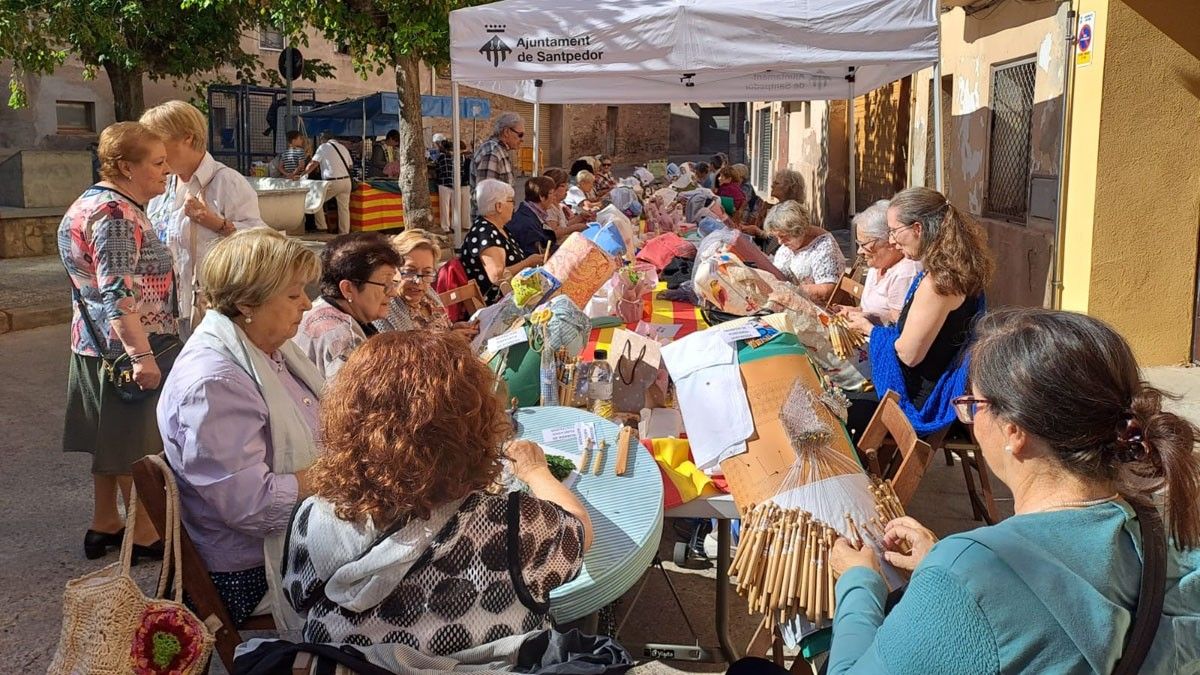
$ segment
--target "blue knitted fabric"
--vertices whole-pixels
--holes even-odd
[[[957,366],[943,373],[937,382],[934,389],[919,410],[913,405],[906,387],[902,365],[896,352],[895,344],[900,335],[899,329],[894,326],[878,326],[871,331],[869,343],[869,354],[872,370],[872,380],[877,392],[895,391],[899,396],[899,404],[912,424],[918,436],[927,436],[948,427],[955,420],[955,412],[951,403],[953,399],[966,393],[969,364],[969,348],[973,335],[964,346],[962,356]],[[918,286],[925,275],[924,270],[914,278],[906,297],[905,305],[909,305]],[[986,300],[981,295],[977,315],[982,314],[986,307]]]

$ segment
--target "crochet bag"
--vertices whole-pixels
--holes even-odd
[[[178,493],[173,473],[160,456],[150,456],[166,478],[167,498],[166,531],[164,535],[164,558],[155,597],[147,598],[130,575],[133,540],[138,508],[137,488],[132,489],[120,561],[68,583],[63,597],[63,620],[59,644],[48,671],[49,675],[85,673],[92,675],[189,675],[205,672],[214,642],[213,634],[182,602],[183,591]],[[173,600],[163,598],[167,587],[168,571],[174,567]]]
[[[570,298],[576,307],[585,307],[591,298],[611,277],[617,268],[617,261],[598,246],[577,231],[571,234],[545,264],[543,268],[561,282],[560,294]]]

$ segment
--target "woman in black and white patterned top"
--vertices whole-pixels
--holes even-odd
[[[307,473],[315,494],[302,502],[292,517],[283,574],[285,594],[296,611],[308,612],[302,638],[309,642],[347,643],[359,646],[404,645],[425,654],[441,656],[548,627],[549,592],[578,575],[593,532],[586,510],[572,492],[551,475],[538,445],[518,440],[503,450],[516,476],[529,485],[529,492],[490,494],[501,472],[502,445],[512,432],[509,418],[492,391],[492,374],[462,339],[448,333],[414,331],[382,333],[355,350],[326,394],[340,403],[322,410],[322,431],[326,452]]]
[[[474,193],[479,215],[465,236],[458,254],[469,280],[476,281],[487,304],[495,304],[502,296],[500,285],[521,270],[539,263],[542,256],[535,255],[525,256],[518,242],[505,231],[505,227],[513,215],[515,191],[506,183],[493,179],[485,179],[478,184]]]

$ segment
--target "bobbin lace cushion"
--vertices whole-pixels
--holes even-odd
[[[576,576],[582,565],[583,527],[577,518],[556,505],[522,493],[495,495],[476,493],[466,499],[383,602],[365,611],[352,612],[323,596],[320,579],[310,559],[310,547],[321,544],[309,537],[305,507],[298,513],[289,548],[290,561],[284,579],[285,592],[293,606],[304,605],[315,592],[319,597],[310,609],[303,631],[305,641],[343,643],[366,647],[381,643],[402,644],[431,655],[448,655],[473,646],[547,627],[548,593]]]

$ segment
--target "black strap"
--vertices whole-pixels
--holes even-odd
[[[1162,520],[1155,506],[1130,499],[1126,499],[1137,515],[1142,541],[1143,561],[1138,602],[1128,637],[1128,642],[1113,671],[1113,675],[1132,675],[1138,672],[1143,664],[1156,635],[1161,618],[1165,594],[1166,562],[1167,543]]]
[[[346,177],[330,179],[328,180],[333,180],[352,179],[353,174],[345,158],[339,149],[340,145],[332,141],[327,141],[326,144],[330,145],[331,149],[334,153],[341,161],[347,173]]]

